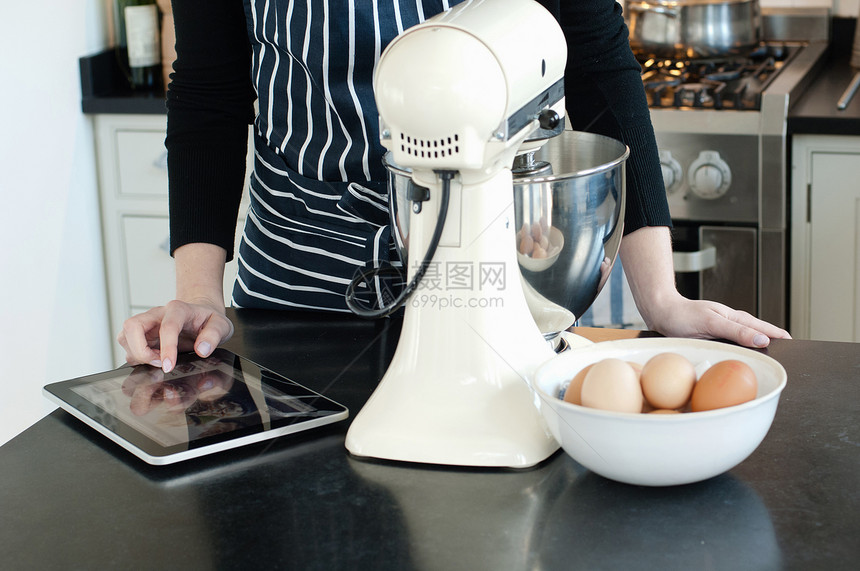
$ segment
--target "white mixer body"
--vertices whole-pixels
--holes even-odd
[[[532,0],[472,0],[403,33],[383,53],[376,72],[375,85],[383,141],[399,164],[411,168],[414,182],[430,190],[428,199],[410,213],[409,279],[425,256],[438,223],[443,185],[435,170],[457,171],[450,185],[450,200],[443,233],[430,268],[407,303],[399,343],[391,363],[375,392],[353,421],[347,434],[346,449],[358,456],[449,465],[527,467],[544,460],[559,448],[540,413],[531,378],[536,368],[555,354],[537,327],[526,302],[516,255],[511,165],[520,145],[539,128],[538,114],[550,108],[563,117],[563,74],[566,57],[564,38],[553,16]]]

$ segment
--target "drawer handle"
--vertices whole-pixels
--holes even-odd
[[[693,252],[673,252],[673,257],[674,269],[676,273],[680,273],[699,272],[716,266],[716,247],[710,246],[699,251]]]

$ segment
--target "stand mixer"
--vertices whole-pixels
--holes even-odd
[[[559,448],[544,422],[529,378],[537,367],[555,354],[535,324],[526,297],[517,260],[511,167],[518,152],[533,152],[546,138],[560,133],[563,127],[566,48],[564,37],[554,17],[533,0],[469,0],[402,33],[383,51],[374,79],[382,142],[397,163],[410,169],[416,186],[427,190],[411,197],[408,299],[398,346],[389,367],[374,393],[353,421],[346,437],[346,448],[354,455],[393,460],[462,466],[529,467],[547,458]],[[529,30],[529,41],[515,41]]]

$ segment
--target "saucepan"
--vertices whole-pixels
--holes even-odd
[[[761,26],[759,0],[629,0],[626,5],[626,17],[629,30],[631,47],[637,54],[678,59],[704,58],[744,52],[759,43]]]

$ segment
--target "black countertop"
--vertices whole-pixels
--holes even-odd
[[[852,68],[850,64],[851,48],[856,19],[842,18],[834,18],[832,28],[833,36],[826,61],[808,87],[791,106],[788,116],[788,130],[790,134],[852,135],[860,137],[860,93],[856,94],[846,109],[840,111],[837,107],[837,102],[845,91],[857,69]]]
[[[127,67],[127,54],[123,51],[112,48],[79,59],[79,68],[81,83],[81,101],[82,111],[87,114],[166,114],[164,86],[159,84],[150,89],[132,89],[127,77],[123,71],[124,63]]]
[[[726,474],[695,484],[661,489],[624,485],[595,476],[562,453],[529,470],[474,469],[393,463],[352,458],[343,446],[348,421],[306,433],[165,467],[150,467],[62,411],[55,411],[0,448],[0,548],[5,569],[101,568],[298,569],[783,569],[855,569],[860,550],[860,344],[788,340],[775,340],[767,352],[785,366],[789,379],[769,434],[751,457]],[[238,330],[228,347],[328,395],[357,413],[381,376],[396,344],[400,323],[397,319],[370,322],[334,315],[240,310],[232,313]]]

